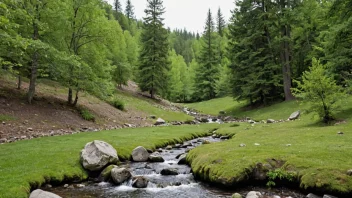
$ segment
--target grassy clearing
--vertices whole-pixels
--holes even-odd
[[[191,161],[192,168],[195,173],[206,180],[219,183],[235,184],[246,178],[246,174],[258,163],[267,163],[267,159],[285,160],[284,168],[288,170],[293,170],[297,172],[301,188],[312,188],[323,189],[326,191],[344,193],[352,193],[352,176],[347,176],[347,170],[352,169],[352,144],[352,102],[351,97],[345,102],[343,110],[338,113],[337,117],[347,123],[330,126],[324,126],[318,122],[318,117],[313,118],[313,114],[303,114],[300,120],[289,122],[270,124],[261,124],[251,125],[248,123],[243,123],[236,127],[230,127],[231,124],[226,125],[217,131],[221,134],[235,134],[234,138],[224,142],[202,146],[191,151],[187,159]],[[296,102],[288,102],[275,105],[257,110],[244,112],[236,111],[238,115],[247,116],[260,120],[270,118],[276,119],[287,118],[293,111],[306,108],[301,106]],[[343,135],[338,135],[339,130],[345,133]],[[246,147],[239,147],[240,144],[246,144]],[[255,142],[261,145],[255,147]]]
[[[207,101],[200,102],[196,103],[184,104],[186,107],[198,110],[200,112],[206,114],[214,115],[218,115],[220,111],[224,111],[227,113],[233,109],[239,107],[237,108],[244,106],[242,105],[246,105],[243,102],[243,104],[236,101],[231,97],[223,97],[225,98],[220,98]]]
[[[66,178],[77,178],[85,179],[87,175],[79,163],[79,153],[86,143],[95,140],[102,140],[107,142],[114,146],[118,152],[120,159],[128,159],[133,149],[140,145],[151,149],[182,141],[206,134],[211,129],[219,125],[202,125],[200,126],[158,127],[149,128],[127,129],[112,131],[107,131],[92,133],[84,133],[67,136],[50,137],[17,142],[12,144],[8,144],[0,145],[0,198],[6,198],[27,197],[30,189],[30,184],[38,186],[47,181],[58,182],[62,181]]]

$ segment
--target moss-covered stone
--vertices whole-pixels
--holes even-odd
[[[102,181],[106,182],[110,180],[111,176],[111,170],[114,168],[119,167],[115,165],[111,165],[107,167],[101,172],[101,174],[99,176],[99,180]]]

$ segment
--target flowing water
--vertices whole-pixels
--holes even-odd
[[[148,187],[144,189],[139,189],[133,188],[131,180],[119,186],[108,183],[96,183],[90,182],[84,183],[85,187],[81,188],[74,188],[72,184],[70,187],[59,187],[44,189],[59,195],[65,198],[89,198],[93,197],[116,198],[174,198],[200,198],[207,197],[211,198],[216,197],[230,197],[234,193],[229,190],[222,190],[195,180],[189,167],[185,165],[177,165],[178,161],[177,156],[186,152],[186,150],[201,145],[204,140],[211,142],[218,142],[222,140],[218,139],[214,139],[210,137],[205,138],[200,138],[190,141],[184,143],[184,145],[189,144],[189,146],[184,148],[175,148],[171,150],[162,149],[161,155],[166,161],[162,163],[151,163],[147,162],[141,163],[135,163],[133,162],[122,165],[130,169],[133,176],[144,176],[149,180]],[[287,197],[298,198],[305,197],[304,195],[297,192],[282,188],[278,189],[269,190],[265,188],[253,187],[247,187],[243,189],[235,191],[245,196],[250,191],[254,190],[260,192],[269,198]],[[175,176],[164,176],[160,174],[161,170],[166,168],[172,168],[178,170],[179,175]]]

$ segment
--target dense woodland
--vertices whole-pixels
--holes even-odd
[[[133,2],[128,0],[125,8],[116,0],[113,6],[102,0],[1,0],[0,5],[0,68],[18,76],[18,89],[23,77],[29,78],[28,102],[31,103],[35,94],[35,87],[37,78],[47,78],[59,82],[68,87],[67,102],[73,105],[77,104],[80,92],[85,91],[104,99],[111,97],[117,86],[125,85],[129,79],[137,82],[141,90],[149,92],[152,98],[158,95],[176,102],[193,102],[231,95],[238,100],[245,100],[253,104],[268,104],[278,101],[294,99],[304,87],[299,90],[291,88],[299,88],[306,72],[311,68],[313,59],[320,60],[315,63],[323,69],[322,75],[330,76],[328,84],[335,83],[346,91],[351,91],[352,58],[352,0],[238,0],[234,5],[231,19],[225,19],[220,9],[215,13],[209,12],[204,24],[204,32],[200,33],[189,32],[185,29],[170,29],[165,27],[163,20],[164,7],[161,0],[148,0],[148,6],[145,11],[145,17],[141,20],[135,18]]]

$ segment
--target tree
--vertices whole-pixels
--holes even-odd
[[[118,13],[122,13],[122,8],[121,4],[119,0],[115,0],[114,3],[114,8],[117,14]]]
[[[131,2],[131,0],[127,0],[126,5],[125,13],[126,17],[130,20],[135,18],[134,13],[134,7]]]
[[[146,16],[144,19],[144,24],[143,31],[141,36],[142,48],[140,54],[139,63],[140,61],[139,70],[139,86],[142,91],[149,91],[151,97],[154,98],[155,94],[159,93],[162,94],[168,86],[166,81],[168,73],[169,68],[168,51],[169,46],[168,41],[168,31],[164,27],[162,15],[165,11],[163,5],[163,1],[159,0],[147,0],[148,3],[146,11],[145,9]]]
[[[226,23],[220,8],[219,8],[217,13],[216,24],[216,30],[220,36],[221,37],[225,36],[224,35],[224,31],[226,24]]]
[[[218,59],[216,51],[216,44],[215,46],[216,37],[214,27],[214,23],[210,9],[209,9],[206,21],[205,29],[203,34],[202,41],[202,46],[200,54],[199,61],[200,66],[197,71],[196,80],[196,85],[197,89],[196,89],[194,94],[198,97],[199,100],[203,100],[215,98],[216,94],[215,89],[215,85],[218,78],[218,65],[219,67]]]
[[[340,86],[336,85],[336,81],[332,77],[327,74],[327,67],[321,64],[319,60],[313,58],[311,67],[309,71],[304,72],[302,79],[302,82],[296,81],[298,85],[297,88],[293,89],[295,95],[303,99],[304,102],[308,102],[310,105],[310,110],[317,113],[322,118],[324,123],[328,123],[334,120],[334,111],[339,107],[339,103],[345,95],[344,90]]]

